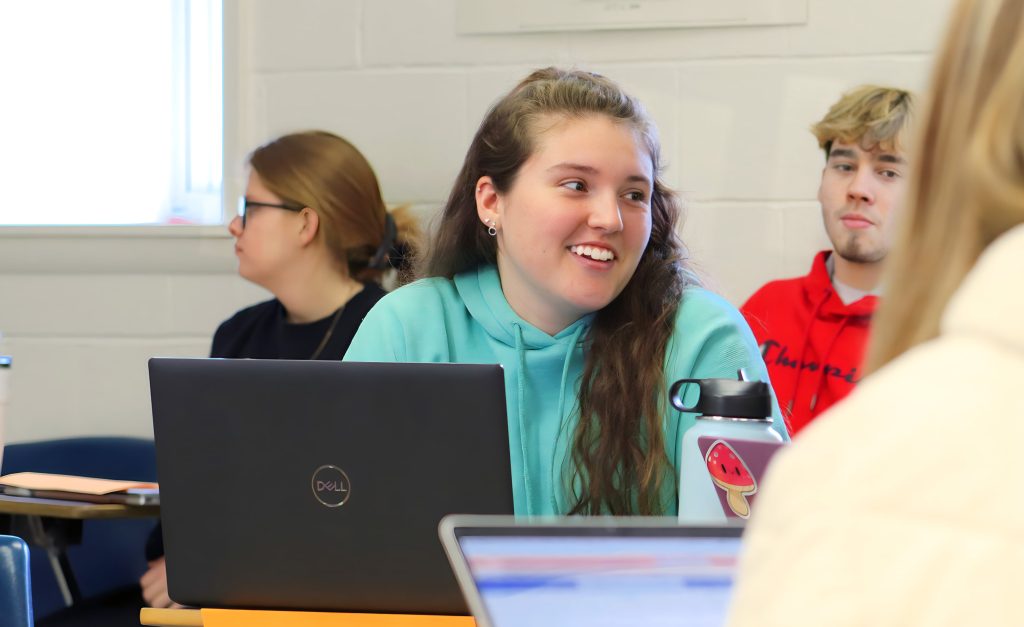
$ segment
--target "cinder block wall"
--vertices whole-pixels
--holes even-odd
[[[348,137],[370,158],[389,203],[412,203],[426,221],[433,217],[456,173],[470,137],[489,104],[532,68],[551,64],[588,68],[615,78],[646,103],[661,130],[667,181],[683,194],[689,212],[682,232],[694,258],[714,279],[718,290],[737,305],[766,280],[805,273],[814,251],[827,246],[815,197],[822,158],[807,128],[843,90],[866,81],[920,89],[926,86],[931,56],[951,4],[950,0],[860,1],[808,0],[809,22],[793,26],[647,30],[464,36],[455,34],[456,0],[228,0],[227,155],[229,164],[241,164],[247,149],[279,133],[321,127]],[[268,296],[236,276],[231,241],[223,229],[210,227],[153,233],[99,231],[82,235],[0,231],[0,349],[15,358],[7,427],[8,442],[89,434],[151,435],[146,359],[153,355],[205,355],[216,324],[239,308]],[[242,190],[241,167],[226,169],[229,195]]]

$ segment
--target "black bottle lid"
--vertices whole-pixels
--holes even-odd
[[[772,397],[769,385],[765,382],[747,380],[744,372],[740,370],[738,379],[682,379],[675,382],[670,389],[670,398],[672,405],[681,411],[698,413],[707,416],[716,416],[749,419],[770,419],[772,412]],[[694,384],[699,386],[699,397],[693,406],[685,406],[680,393],[686,384]]]

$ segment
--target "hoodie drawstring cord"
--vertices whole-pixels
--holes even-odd
[[[819,376],[817,384],[812,389],[812,395],[810,403],[810,411],[813,413],[818,401],[818,395],[826,379],[827,360],[837,342],[838,338],[850,320],[850,317],[843,317],[838,328],[820,359],[820,365]]]
[[[513,324],[515,340],[515,348],[518,360],[517,375],[517,419],[520,438],[520,444],[522,457],[523,473],[527,510],[526,514],[530,516],[534,514],[530,486],[529,470],[527,454],[526,435],[524,420],[525,378],[525,352],[523,348],[523,341],[522,330],[519,324],[514,322]]]
[[[555,486],[560,485],[555,467],[555,461],[558,457],[559,443],[564,428],[568,422],[567,417],[564,413],[566,384],[571,361],[574,350],[585,328],[581,323],[570,339],[563,364],[560,386],[558,409],[558,413],[561,423],[558,431],[551,461],[550,474],[551,484],[553,488],[551,498],[552,511],[559,512],[559,506],[557,502]]]
[[[804,369],[803,366],[807,350],[810,343],[810,336],[813,326],[822,307],[832,294],[831,290],[826,289],[823,296],[817,303],[813,310],[805,331],[799,358],[796,364],[797,368],[797,375],[793,384],[785,412],[787,418],[791,418],[792,416],[797,393]]]

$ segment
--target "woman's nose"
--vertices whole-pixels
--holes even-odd
[[[622,230],[623,226],[622,216],[619,204],[619,199],[617,195],[611,198],[596,199],[592,207],[588,221],[588,225],[594,228],[610,232],[614,232]]]

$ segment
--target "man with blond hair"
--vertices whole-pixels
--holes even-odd
[[[891,244],[894,215],[902,205],[906,182],[907,159],[904,148],[912,107],[912,95],[905,90],[865,85],[846,93],[811,129],[826,157],[818,193],[825,229],[834,249],[820,252],[815,258],[808,276],[770,282],[758,290],[741,308],[757,339],[791,435],[796,435],[820,413],[850,392],[860,378],[871,318],[878,301],[883,265]]]

